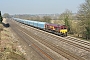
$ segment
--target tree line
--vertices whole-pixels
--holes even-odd
[[[81,4],[78,12],[75,17],[75,19],[76,17],[78,21],[77,21],[75,26],[74,23],[76,22],[72,22],[73,20],[72,16],[73,18],[71,11],[70,10],[66,10],[65,12],[60,15],[60,19],[63,19],[65,23],[66,26],[68,26],[68,32],[71,34],[77,34],[78,37],[80,37],[87,39],[87,40],[90,39],[90,0],[85,0],[85,3]],[[81,35],[82,36],[80,36],[80,35]]]

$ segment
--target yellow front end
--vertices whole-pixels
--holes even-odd
[[[67,33],[67,29],[63,29],[59,31],[61,32],[60,33],[64,34]]]

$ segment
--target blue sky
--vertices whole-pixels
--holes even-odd
[[[68,9],[74,13],[76,13],[78,11],[79,7],[79,5],[85,2],[85,0],[0,0],[0,12],[1,10],[3,15],[4,13],[15,14],[49,14],[62,13],[67,9]]]

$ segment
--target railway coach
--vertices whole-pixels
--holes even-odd
[[[57,35],[67,36],[67,27],[64,25],[53,24],[44,22],[37,21],[27,20],[16,18],[12,18],[18,22],[26,24],[40,29],[51,31],[54,33],[59,34]]]

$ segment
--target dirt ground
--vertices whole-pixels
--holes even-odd
[[[12,33],[9,27],[7,27],[7,28],[3,26],[2,29],[3,29],[0,33],[1,34],[0,39],[1,37],[0,42],[0,60],[26,60],[24,56],[24,53],[21,52],[23,51],[19,50],[23,48],[17,46],[20,46],[18,42],[17,44],[17,40],[15,40],[15,38]],[[3,19],[3,21],[6,25],[6,19]],[[3,24],[0,24],[0,29],[2,25]]]

